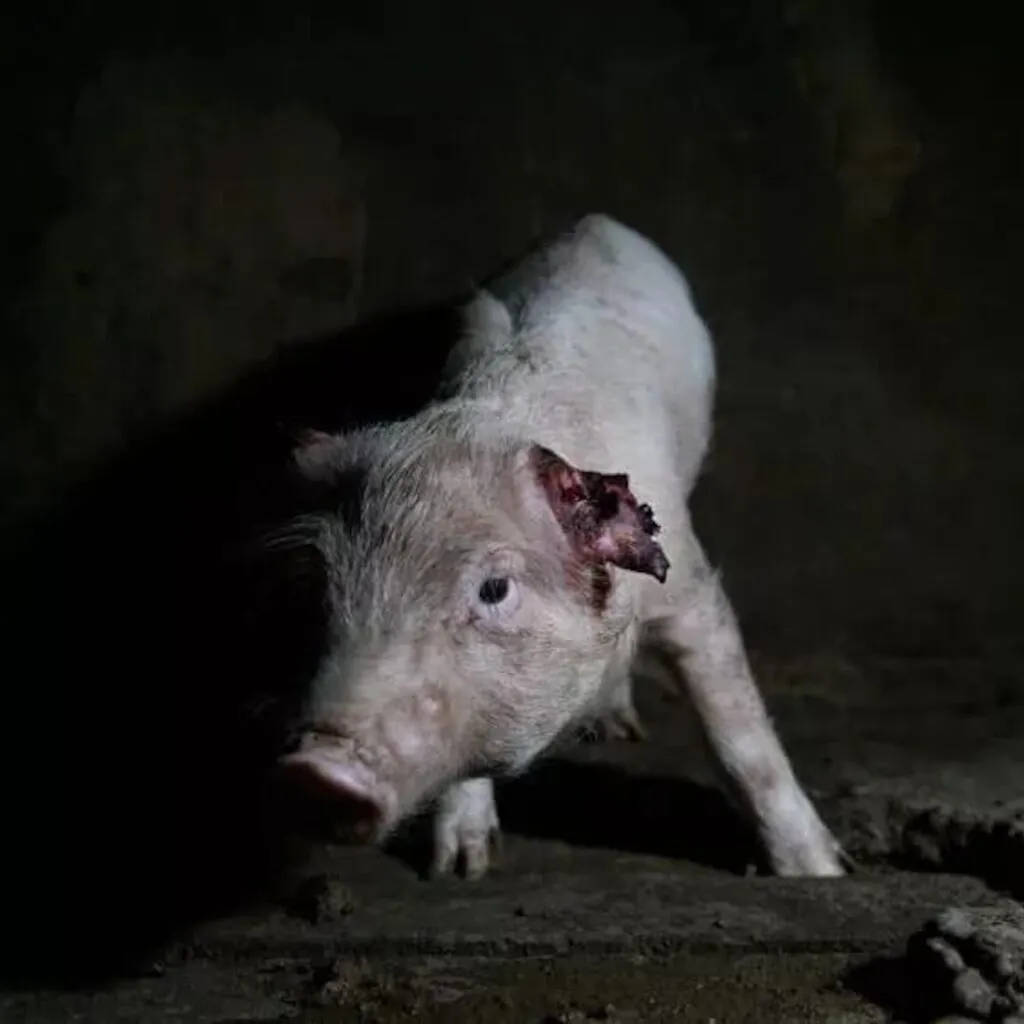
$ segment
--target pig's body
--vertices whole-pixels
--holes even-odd
[[[652,505],[663,530],[660,542],[673,566],[682,567],[692,561],[687,500],[710,440],[715,367],[711,339],[694,309],[685,281],[672,263],[643,237],[606,217],[592,216],[479,295],[466,311],[466,333],[447,363],[440,410],[456,416],[468,434],[483,438],[493,433],[532,440],[557,452],[573,465],[606,472],[627,471],[633,492]],[[628,660],[637,646],[640,625],[674,603],[678,588],[635,573],[620,574],[606,616],[622,634],[623,657]],[[604,687],[586,713],[601,716],[629,673],[610,670]]]
[[[296,457],[309,478],[339,490],[338,514],[305,521],[328,566],[335,645],[313,688],[303,742],[284,764],[333,801],[368,839],[378,839],[427,798],[437,794],[435,869],[450,871],[461,857],[469,875],[484,873],[498,824],[490,776],[522,770],[566,730],[600,717],[627,734],[638,730],[629,680],[642,658],[689,691],[729,793],[756,824],[774,870],[781,874],[841,875],[839,849],[796,780],[754,685],[731,608],[694,535],[686,504],[710,440],[715,371],[712,344],[679,271],[652,242],[604,216],[591,216],[478,295],[466,310],[464,336],[451,354],[439,400],[414,419],[354,434],[314,438]],[[640,504],[652,506],[660,533]]]

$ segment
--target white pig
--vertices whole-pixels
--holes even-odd
[[[843,853],[799,783],[755,685],[733,610],[694,533],[687,502],[709,443],[715,380],[714,348],[680,271],[651,241],[604,215],[589,215],[477,295],[464,309],[464,330],[448,361],[437,399],[410,419],[337,435],[311,434],[294,453],[300,472],[329,499],[294,528],[316,548],[326,568],[331,646],[311,687],[298,744],[280,763],[286,778],[312,788],[355,838],[377,843],[428,799],[436,797],[434,872],[486,873],[499,827],[491,779],[522,771],[566,731],[603,717],[636,729],[630,679],[640,660],[657,663],[692,700],[727,793],[756,827],[773,871],[781,876],[843,875]]]

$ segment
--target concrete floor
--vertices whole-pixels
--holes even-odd
[[[501,794],[507,832],[499,867],[484,881],[423,879],[415,824],[390,852],[309,846],[295,859],[280,889],[264,901],[200,926],[133,965],[119,981],[70,992],[41,988],[1,997],[4,1020],[401,1020],[501,1020],[874,1021],[915,1018],[921,980],[905,953],[908,938],[946,907],[1011,909],[1007,888],[1019,890],[1024,853],[1024,806],[1019,783],[1024,766],[1024,701],[991,673],[971,665],[932,667],[912,664],[783,666],[760,665],[777,720],[803,777],[859,866],[849,878],[836,881],[781,880],[755,875],[759,852],[706,779],[684,704],[644,691],[639,704],[653,731],[649,743],[588,744],[565,751]],[[905,703],[895,707],[889,697],[898,676]],[[948,674],[970,684],[970,697],[949,685]]]

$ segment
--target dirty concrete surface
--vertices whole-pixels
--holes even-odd
[[[493,12],[454,2],[447,21],[400,2],[341,12],[303,4],[236,17],[182,6],[174,20],[36,10],[17,53],[7,234],[21,246],[4,281],[7,336],[2,409],[9,665],[4,691],[3,1020],[510,1020],[881,1021],[967,1012],[924,995],[946,989],[903,955],[909,938],[946,909],[1009,916],[1022,897],[1024,706],[1019,637],[1022,486],[1017,287],[1022,221],[1020,136],[1012,132],[1014,61],[995,4],[964,20],[899,4],[878,24],[879,46],[922,142],[918,167],[885,220],[852,228],[808,114],[791,85],[774,5],[643,4],[622,8],[562,1]],[[506,838],[499,869],[480,883],[422,880],[423,829],[415,822],[387,851],[341,850],[281,837],[261,778],[269,689],[301,686],[316,645],[316,582],[302,567],[253,564],[253,538],[279,508],[275,462],[294,428],[331,426],[375,390],[399,406],[425,391],[449,314],[418,307],[457,296],[542,234],[598,208],[645,230],[684,266],[716,337],[722,366],[717,439],[695,503],[699,526],[741,615],[759,677],[799,772],[858,865],[846,881],[786,882],[758,876],[758,851],[712,787],[685,705],[655,690],[638,694],[649,742],[586,744],[561,752],[500,793]],[[91,483],[72,505],[42,506],[63,482],[85,474]],[[276,349],[285,353],[254,385],[218,392]],[[97,476],[91,466],[127,443],[128,451]]]
[[[5,1020],[400,1020],[521,1020],[868,1021],[929,1019],[920,1010],[949,1008],[931,998],[937,982],[905,955],[909,938],[943,912],[1018,914],[1024,846],[1024,803],[1020,790],[1024,702],[989,684],[973,665],[956,666],[974,684],[969,702],[941,686],[941,675],[887,664],[834,675],[824,666],[806,666],[780,690],[769,663],[760,673],[799,770],[858,866],[845,880],[780,880],[756,874],[759,852],[713,788],[685,704],[657,692],[641,691],[639,705],[652,732],[648,743],[593,743],[565,749],[500,794],[507,831],[498,868],[484,881],[430,880],[422,874],[424,845],[414,822],[386,852],[305,844],[270,893],[227,915],[194,926],[165,945],[131,952],[118,980],[80,982],[76,991],[22,987],[1,997]],[[922,728],[908,729],[909,712],[889,706],[885,697],[898,684]]]

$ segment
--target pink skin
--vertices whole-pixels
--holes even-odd
[[[385,792],[376,778],[356,762],[343,758],[345,748],[319,744],[286,756],[279,760],[279,768],[292,787],[302,791],[324,809],[331,811],[338,828],[338,835],[353,843],[372,843],[378,841],[391,827],[396,816],[394,794]]]
[[[607,588],[601,589],[600,580],[580,573],[580,568],[605,577],[607,564],[650,575],[664,583],[670,563],[654,538],[660,530],[650,506],[639,504],[630,490],[626,474],[604,474],[576,469],[550,450],[535,445],[530,454],[538,481],[550,503],[550,507],[570,543],[571,554],[566,578],[581,589],[580,597],[600,614]],[[304,731],[299,749],[279,759],[278,768],[293,792],[304,792],[337,826],[336,837],[349,842],[366,844],[380,842],[410,809],[401,806],[407,801],[374,768],[353,755],[353,743],[327,727],[313,726]],[[455,779],[437,779],[431,790]]]

